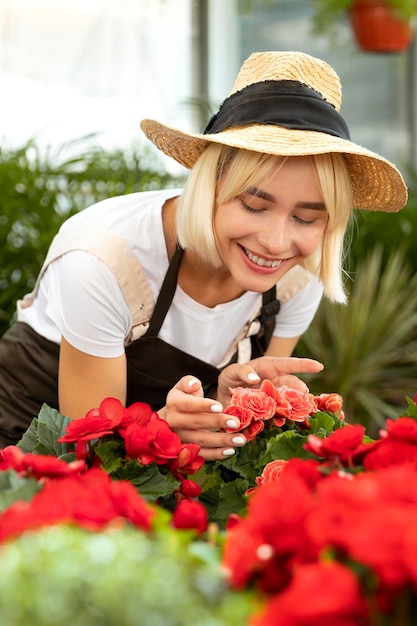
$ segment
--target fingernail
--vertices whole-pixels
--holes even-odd
[[[260,380],[260,378],[256,373],[250,372],[247,377],[249,379],[247,380],[255,381]]]
[[[222,412],[222,406],[219,404],[214,404],[210,406],[212,412],[218,413]]]
[[[196,383],[198,383],[198,380],[196,379],[192,379],[188,382],[188,386],[191,387]]]
[[[224,450],[223,451],[223,456],[231,456],[235,454],[235,450],[233,448],[229,448]]]
[[[236,421],[231,419],[228,419],[226,422],[226,426],[229,428],[235,429],[239,427],[240,424]]]
[[[245,443],[246,440],[245,439],[243,436],[236,436],[232,438],[232,443],[236,445],[240,445]]]

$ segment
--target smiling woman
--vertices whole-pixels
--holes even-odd
[[[348,128],[340,114],[341,88],[338,77],[329,64],[301,52],[265,52],[252,54],[242,67],[231,93],[201,135],[189,134],[150,119],[140,125],[146,136],[163,152],[191,170],[185,188],[141,193],[107,199],[66,220],[52,243],[34,291],[18,305],[18,320],[0,342],[0,431],[3,444],[16,442],[44,401],[70,418],[79,418],[108,396],[128,405],[138,401],[147,402],[183,441],[198,444],[205,460],[225,459],[246,443],[244,436],[236,436],[240,421],[223,412],[230,401],[230,390],[237,387],[259,387],[265,378],[277,386],[285,384],[306,391],[306,385],[293,374],[318,372],[323,366],[314,360],[289,357],[299,337],[309,326],[324,292],[333,301],[344,302],[341,262],[345,229],[353,208],[396,212],[406,204],[407,192],[401,174],[391,162],[350,141]]]

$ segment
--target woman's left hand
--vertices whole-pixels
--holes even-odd
[[[221,373],[218,380],[217,400],[225,406],[230,405],[230,397],[229,388],[240,387],[238,386],[255,388],[260,386],[262,380],[268,379],[276,386],[286,385],[303,392],[308,392],[308,387],[301,379],[294,375],[297,373],[317,373],[323,370],[324,365],[313,359],[293,357],[272,357],[264,356],[252,360],[244,364],[232,364],[226,367]]]

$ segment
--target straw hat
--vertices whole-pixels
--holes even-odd
[[[343,153],[351,179],[353,188],[354,208],[394,212],[403,208],[407,201],[407,189],[401,174],[395,166],[386,159],[367,149],[350,141],[348,127],[339,112],[341,104],[341,85],[338,75],[326,62],[301,52],[271,52],[253,53],[243,64],[232,91],[209,122],[203,134],[188,133],[147,118],[141,122],[141,128],[149,140],[160,150],[187,168],[192,167],[210,142],[263,153],[285,156],[301,156],[328,153]]]

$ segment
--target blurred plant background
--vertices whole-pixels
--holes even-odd
[[[406,208],[396,214],[362,211],[356,211],[348,236],[350,243],[349,252],[345,264],[347,271],[346,285],[349,296],[348,306],[335,305],[323,300],[312,324],[297,346],[295,354],[312,356],[325,364],[325,371],[314,377],[305,377],[313,393],[336,391],[344,396],[347,421],[363,423],[371,436],[375,436],[387,418],[395,418],[404,404],[405,396],[414,397],[417,387],[417,257],[415,253],[415,240],[417,229],[417,173],[408,171],[409,198]]]
[[[147,190],[180,186],[181,180],[167,173],[158,160],[147,148],[135,144],[129,149],[108,151],[98,145],[92,135],[42,151],[32,139],[21,147],[10,149],[0,147],[0,334],[4,333],[14,317],[16,300],[31,291],[49,245],[62,222],[70,216],[92,204],[108,197]]]
[[[45,528],[33,533],[28,532],[3,547],[1,561],[0,612],[1,624],[17,626],[74,626],[131,626],[135,624],[154,626],[240,626],[246,623],[253,606],[247,593],[233,593],[227,586],[219,566],[220,558],[218,549],[207,542],[193,540],[193,534],[162,527],[154,533],[145,533],[129,527],[114,527],[105,532],[91,532],[72,526],[59,525]]]

